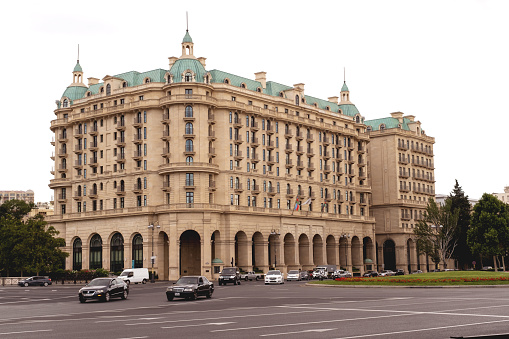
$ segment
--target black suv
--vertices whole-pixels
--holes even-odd
[[[239,285],[241,284],[241,280],[240,271],[237,267],[225,267],[220,274],[219,279],[219,285],[225,285],[228,283],[232,283],[235,285]]]
[[[34,276],[18,281],[18,285],[21,286],[27,287],[28,286],[47,286],[52,284],[52,282],[50,278],[42,276]]]
[[[96,278],[91,281],[84,287],[79,290],[79,301],[84,304],[87,300],[94,299],[98,299],[102,301],[108,301],[114,297],[119,297],[126,300],[129,292],[129,286],[120,278]]]
[[[209,281],[206,277],[202,276],[184,276],[171,286],[167,287],[166,294],[168,301],[172,301],[175,298],[184,298],[187,300],[195,300],[199,296],[204,296],[207,298],[211,298],[214,288],[213,283]]]

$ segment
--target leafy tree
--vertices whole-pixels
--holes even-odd
[[[59,248],[66,245],[63,238],[57,238],[58,232],[54,227],[48,227],[42,216],[38,215],[32,218],[27,218],[26,215],[31,209],[32,205],[18,200],[10,200],[0,206],[0,244],[0,269],[8,275],[14,272],[29,272],[38,274],[41,272],[49,272],[57,269],[61,266],[63,261],[68,255]]]
[[[467,267],[474,259],[474,257],[467,242],[467,233],[470,226],[471,210],[471,205],[461,186],[460,187],[456,179],[454,188],[448,197],[451,201],[451,212],[459,211],[458,218],[458,226],[455,233],[455,236],[457,240],[457,244],[453,252],[452,257],[458,261],[460,267]]]
[[[442,260],[446,268],[446,261],[451,258],[457,243],[455,235],[457,227],[459,211],[452,211],[452,203],[451,199],[447,198],[444,206],[439,205],[430,197],[424,215],[424,219],[418,222],[414,231],[416,238],[417,248],[419,252],[428,255],[436,265]]]
[[[481,259],[484,257],[489,257],[493,256],[494,260],[494,265],[496,268],[496,257],[501,255],[505,257],[509,244],[509,206],[490,194],[485,193],[479,201],[474,207],[474,211],[471,220],[471,226],[467,234],[467,240],[471,250],[473,253],[481,255]]]

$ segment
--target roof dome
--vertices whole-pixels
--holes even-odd
[[[352,116],[352,117],[360,113],[354,104],[342,104],[338,106],[342,111],[343,114],[348,116]]]
[[[186,29],[186,33],[184,37],[182,42],[185,43],[191,43],[193,42],[191,37],[188,31]]]
[[[183,82],[182,78],[182,74],[187,70],[194,72],[196,82],[203,82],[204,77],[207,72],[201,63],[201,62],[195,59],[189,59],[178,59],[172,66],[169,72],[173,75],[173,82],[178,83]]]
[[[83,72],[81,67],[79,63],[79,60],[74,68],[73,72]]]
[[[66,97],[70,99],[71,101],[83,98],[88,89],[87,87],[79,86],[68,86],[62,95],[62,97]]]

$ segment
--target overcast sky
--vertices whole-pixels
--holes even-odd
[[[85,77],[101,78],[133,70],[143,72],[158,68],[168,69],[168,57],[181,55],[181,43],[186,27],[186,11],[189,11],[189,31],[193,39],[195,56],[207,57],[207,70],[217,69],[254,79],[254,72],[267,71],[267,80],[289,85],[305,83],[305,94],[325,99],[339,95],[343,80],[344,66],[351,100],[366,119],[384,118],[396,110],[415,117],[429,136],[435,137],[436,193],[449,194],[456,178],[470,198],[479,198],[484,193],[502,192],[509,183],[507,140],[509,77],[508,19],[509,1],[428,1],[337,1],[330,1],[74,1],[9,1],[0,12],[1,50],[0,54],[2,118],[0,129],[3,145],[0,170],[0,190],[35,190],[35,201],[49,201],[54,194],[48,187],[52,162],[50,121],[54,119],[55,102],[70,83],[80,43],[80,61]]]

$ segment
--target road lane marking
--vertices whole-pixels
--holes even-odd
[[[202,324],[184,325],[180,325],[165,327],[161,327],[161,329],[165,329],[182,328],[194,327],[207,326],[211,326],[209,325],[216,326],[220,326],[230,324],[235,324],[235,322],[220,322],[218,323],[206,323]]]
[[[120,339],[141,339],[148,338],[148,336],[144,336],[140,337],[136,337],[122,338],[117,338]]]
[[[273,336],[285,335],[294,334],[300,334],[304,333],[315,332],[320,333],[335,330],[337,330],[337,328],[331,328],[329,329],[314,329],[298,331],[291,332],[275,333],[260,335],[260,337]]]
[[[484,325],[509,321],[509,320],[496,320],[494,321],[475,323],[456,325],[445,326],[430,328],[425,328],[413,330],[399,331],[394,332],[378,333],[369,334],[344,337],[340,337],[335,339],[349,339],[369,337],[380,336],[393,335],[397,334],[410,333],[428,331],[445,329],[462,327],[473,326]]]
[[[0,335],[8,335],[19,334],[30,333],[47,332],[53,331],[52,329],[49,329],[45,330],[32,330],[26,331],[8,332],[0,333]]]

